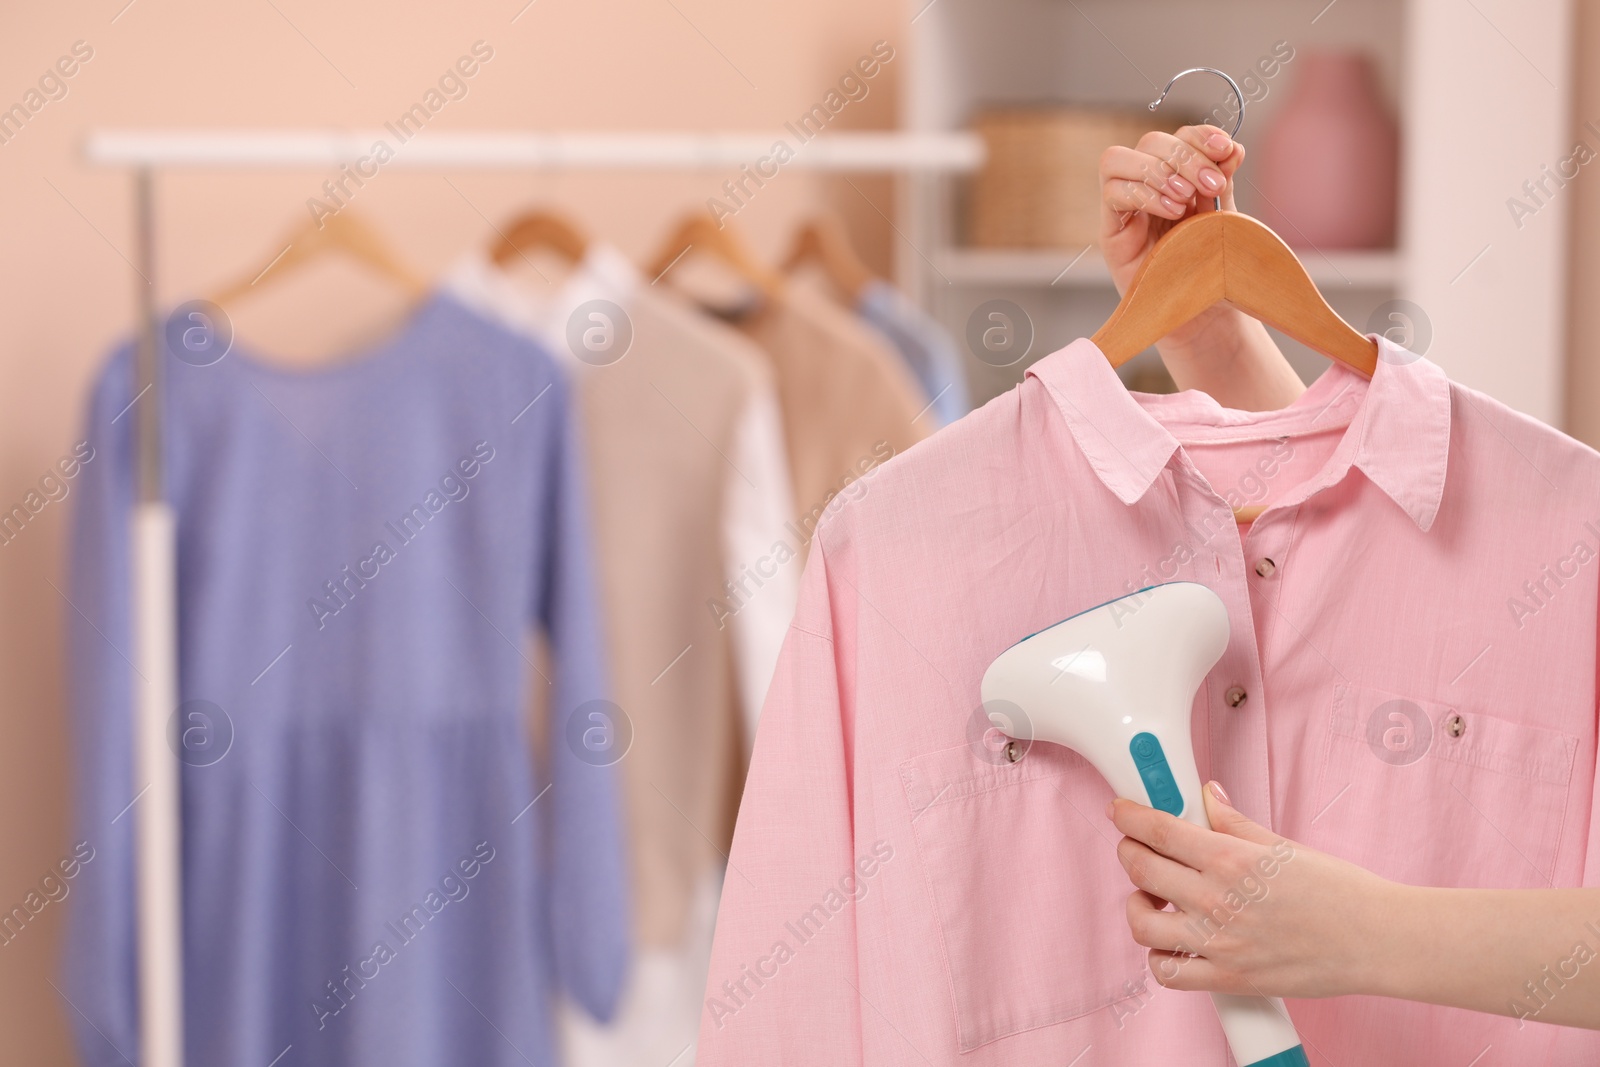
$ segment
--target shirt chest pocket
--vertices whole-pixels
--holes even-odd
[[[1132,941],[1123,918],[1130,887],[1114,853],[1118,834],[1103,813],[1112,791],[1082,758],[1062,747],[1039,743],[1014,763],[964,745],[907,760],[900,766],[916,844],[937,919],[962,1052],[1018,1032],[1075,1019],[1146,992],[1144,952]]]
[[[1386,878],[1410,884],[1468,888],[1531,888],[1551,886],[1564,821],[1578,738],[1480,711],[1467,702],[1457,706],[1412,699],[1372,688],[1341,685],[1335,688],[1309,826],[1300,835],[1306,844],[1360,864]]]

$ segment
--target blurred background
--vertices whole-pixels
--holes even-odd
[[[84,146],[93,131],[377,130],[406,112],[466,55],[480,60],[419,133],[748,133],[777,138],[821,104],[829,135],[873,131],[964,135],[942,143],[971,162],[944,170],[839,172],[786,166],[735,196],[740,167],[384,168],[333,203],[330,167],[174,168],[153,176],[155,301],[162,310],[242,282],[247,297],[223,302],[236,339],[289,368],[326,366],[391,330],[403,301],[390,280],[349,257],[330,256],[259,285],[324,205],[358,220],[412,276],[429,282],[503,239],[508,221],[535,207],[618,251],[651,282],[665,266],[697,304],[725,304],[798,257],[795,280],[870,327],[881,351],[904,360],[895,388],[919,388],[916,439],[950,416],[954,397],[976,406],[1016,384],[1029,363],[1096,329],[1117,301],[1096,249],[1098,152],[1148,130],[1208,117],[1231,129],[1233,105],[1218,79],[1186,77],[1156,114],[1144,107],[1181,68],[1214,65],[1235,76],[1247,96],[1238,202],[1291,243],[1332,305],[1357,328],[1386,334],[1441,364],[1450,375],[1591,444],[1600,443],[1600,258],[1600,185],[1588,164],[1600,154],[1600,3],[1580,0],[777,0],[755,5],[716,0],[475,0],[454,4],[113,0],[11,8],[0,21],[0,137],[0,352],[0,509],[25,508],[0,545],[0,717],[0,909],[25,908],[0,945],[0,1027],[9,1063],[74,1064],[73,1007],[57,986],[67,899],[36,908],[24,903],[71,849],[75,762],[66,683],[82,650],[68,646],[68,539],[75,495],[33,492],[84,437],[85,400],[111,349],[136,333],[141,285],[132,168],[89,161]],[[681,221],[709,213],[755,266],[672,260]],[[867,278],[892,286],[920,342],[898,338],[859,306]],[[1132,387],[1171,389],[1152,353],[1123,368]],[[951,394],[917,360],[931,352],[958,370]],[[1309,381],[1325,361],[1286,342],[1293,363]],[[805,482],[794,425],[786,426],[795,482]],[[693,1033],[693,1018],[658,1024],[663,1034]],[[746,706],[765,681],[742,678]],[[726,827],[700,833],[720,851]],[[797,515],[819,502],[796,489]]]

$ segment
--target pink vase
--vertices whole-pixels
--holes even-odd
[[[1253,169],[1259,190],[1259,217],[1292,246],[1334,249],[1392,247],[1395,241],[1398,182],[1398,131],[1380,95],[1369,57],[1359,52],[1304,52],[1295,61],[1293,90],[1262,137],[1258,155],[1246,162],[1246,178]]]

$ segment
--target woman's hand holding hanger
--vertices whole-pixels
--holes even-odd
[[[1102,153],[1099,170],[1102,194],[1100,247],[1119,292],[1123,293],[1152,247],[1173,225],[1195,213],[1212,210],[1218,196],[1224,210],[1234,210],[1234,178],[1245,157],[1245,148],[1214,125],[1185,126],[1173,134],[1155,131],[1145,134],[1134,148],[1115,146]],[[1290,404],[1306,389],[1261,322],[1221,303],[1158,342],[1157,349],[1179,389],[1203,390],[1226,407],[1248,410],[1274,410]]]

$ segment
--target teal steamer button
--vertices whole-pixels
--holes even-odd
[[[1140,732],[1130,742],[1130,751],[1144,784],[1152,807],[1176,816],[1182,814],[1184,802],[1159,741],[1154,735],[1148,732]]]

